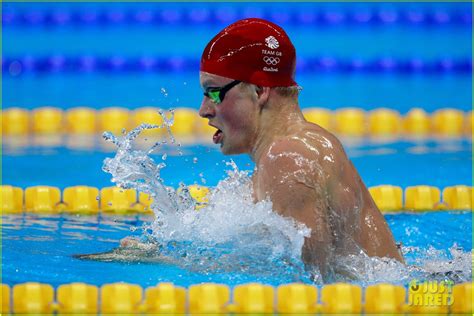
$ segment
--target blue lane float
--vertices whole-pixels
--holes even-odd
[[[105,57],[100,57],[91,55],[75,56],[54,55],[41,57],[27,55],[20,57],[7,57],[2,60],[2,72],[14,76],[31,73],[79,73],[102,72],[110,73],[131,72],[195,72],[199,70],[199,59],[180,56],[163,57],[151,56],[125,57],[120,55]],[[342,59],[332,56],[318,56],[314,57],[300,57],[297,64],[298,72],[314,73],[319,72],[354,73],[385,73],[414,74],[418,73],[429,74],[457,73],[462,74],[472,73],[472,61],[471,57],[459,58],[446,57],[434,60],[426,60],[416,57],[404,59],[399,59],[389,56],[366,60],[360,58]]]
[[[56,27],[67,25],[82,26],[107,25],[132,25],[181,24],[185,25],[214,24],[227,24],[239,19],[247,17],[258,17],[271,20],[279,24],[331,26],[350,25],[393,25],[393,24],[436,27],[447,25],[457,25],[470,26],[472,22],[472,14],[469,10],[441,8],[433,9],[421,9],[409,8],[405,9],[386,7],[345,9],[341,8],[323,8],[311,7],[302,9],[292,8],[286,11],[278,10],[266,7],[256,7],[252,6],[239,8],[218,6],[214,8],[202,6],[189,9],[179,8],[158,8],[123,9],[119,8],[107,9],[94,8],[41,10],[37,9],[21,10],[16,10],[12,8],[5,8],[2,14],[2,21],[5,26],[39,27],[37,26]]]

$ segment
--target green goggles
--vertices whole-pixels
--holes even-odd
[[[222,87],[207,87],[203,95],[211,99],[212,102],[216,104],[220,104],[224,99],[226,93],[235,86],[242,82],[238,80],[235,80]]]

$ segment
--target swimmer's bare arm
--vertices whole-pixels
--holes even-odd
[[[254,180],[257,199],[270,198],[273,204],[273,209],[281,215],[291,217],[304,224],[311,229],[311,238],[306,238],[303,250],[303,260],[306,265],[318,266],[322,274],[326,273],[331,253],[331,236],[328,224],[324,179],[320,178],[321,174],[318,169],[318,160],[314,152],[310,151],[299,141],[291,140],[287,141],[281,141],[273,145],[269,152],[260,159]]]
[[[345,233],[351,235],[369,256],[388,257],[396,259],[403,263],[403,258],[398,251],[393,237],[387,223],[376,205],[357,171],[347,156],[341,143],[333,135],[325,135],[320,138],[332,145],[322,148],[321,153],[326,159],[322,162],[323,170],[328,174],[327,189],[328,202],[330,208],[340,219],[344,219],[346,229]]]

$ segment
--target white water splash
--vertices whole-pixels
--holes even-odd
[[[125,135],[116,137],[109,133],[104,133],[104,138],[118,146],[115,157],[105,159],[103,170],[113,175],[112,181],[124,188],[134,188],[141,192],[148,193],[154,200],[152,207],[156,220],[146,227],[151,233],[148,237],[160,246],[157,251],[187,269],[205,272],[217,272],[222,271],[243,272],[260,275],[270,275],[286,276],[293,281],[309,281],[310,274],[305,271],[301,258],[301,251],[305,236],[309,236],[309,229],[291,219],[282,217],[272,211],[272,203],[268,201],[253,202],[251,179],[246,171],[239,171],[234,162],[226,163],[230,168],[225,179],[219,182],[216,188],[211,188],[208,205],[196,211],[196,202],[191,196],[186,186],[181,183],[178,191],[165,185],[160,175],[161,170],[166,167],[167,154],[163,153],[158,154],[162,161],[157,163],[149,156],[153,152],[159,152],[165,144],[178,145],[170,132],[170,127],[173,123],[173,112],[168,116],[160,112],[164,123],[160,126],[143,124]],[[369,257],[363,253],[337,258],[335,270],[342,271],[341,275],[335,275],[333,281],[350,281],[365,285],[381,282],[406,285],[414,278],[421,280],[452,279],[456,282],[466,282],[472,279],[471,251],[466,252],[455,245],[449,249],[449,253],[432,248],[424,249],[413,247],[403,247],[402,252],[406,257],[415,255],[416,260],[408,260],[406,265],[394,260],[385,258]],[[147,151],[133,149],[133,142],[140,132],[152,128],[166,128],[168,138],[154,145]],[[311,277],[319,283],[320,277],[316,271]]]
[[[466,251],[455,244],[447,250],[438,250],[431,246],[427,248],[412,247],[403,249],[406,254],[410,253],[415,254],[414,259],[409,261],[410,273],[412,277],[416,277],[422,280],[445,280],[449,279],[454,281],[457,283],[472,281],[472,262],[473,254],[472,250]]]
[[[157,164],[149,154],[158,151],[168,141],[163,141],[152,146],[148,151],[133,149],[133,140],[144,130],[154,128],[167,128],[170,143],[176,143],[169,130],[172,120],[162,115],[164,121],[163,126],[141,125],[126,135],[119,137],[104,132],[104,138],[118,146],[115,157],[105,159],[103,169],[112,175],[112,181],[122,188],[133,188],[149,194],[154,200],[151,207],[155,214],[155,219],[148,227],[153,232],[149,235],[159,246],[160,255],[176,259],[175,261],[188,269],[208,272],[227,271],[241,271],[256,274],[284,274],[293,276],[295,281],[304,277],[304,267],[301,260],[301,251],[305,236],[309,236],[309,229],[289,218],[285,218],[272,211],[272,204],[269,200],[254,203],[251,180],[247,172],[239,170],[233,161],[226,164],[230,168],[225,179],[219,182],[215,188],[210,188],[209,201],[205,207],[196,210],[196,202],[191,196],[187,187],[181,183],[178,191],[165,185],[160,175],[161,170],[166,167],[165,155],[160,154],[162,161]]]
[[[459,248],[455,244],[446,251],[442,250],[437,250],[430,246],[428,249],[417,247],[402,247],[402,252],[406,260],[406,264],[403,264],[396,260],[387,258],[369,257],[364,254],[354,255],[338,258],[337,265],[341,266],[340,270],[345,272],[337,276],[333,281],[352,282],[365,286],[382,282],[401,285],[407,285],[411,280],[416,279],[421,281],[434,280],[440,281],[447,280],[451,280],[457,283],[468,282],[472,280],[472,251],[465,251]]]

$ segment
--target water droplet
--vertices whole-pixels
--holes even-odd
[[[151,207],[155,214],[155,220],[149,224],[149,237],[161,245],[160,251],[164,255],[183,264],[184,266],[202,269],[205,274],[217,269],[238,270],[243,266],[261,269],[266,273],[273,273],[276,269],[273,262],[289,262],[279,274],[293,275],[298,273],[293,266],[303,266],[300,259],[303,242],[308,232],[306,228],[298,226],[290,219],[284,218],[273,212],[269,201],[264,201],[254,204],[251,186],[251,180],[247,172],[239,170],[234,162],[226,163],[230,168],[225,179],[219,182],[216,188],[210,189],[209,202],[197,202],[191,197],[190,189],[180,182],[181,193],[166,185],[159,173],[167,166],[163,161],[155,162],[147,151],[133,149],[134,140],[148,125],[142,125],[122,137],[116,138],[112,135],[104,135],[118,146],[115,157],[104,159],[103,170],[110,173],[115,183],[122,188],[132,188],[150,195],[153,199]],[[177,150],[182,157],[181,144],[176,142],[169,128],[173,122],[173,112],[159,111],[165,122],[163,126],[167,132],[167,141],[158,142],[152,146],[158,150],[162,144],[169,144],[171,152]],[[199,173],[200,181],[205,184],[204,173]],[[215,262],[226,257],[223,263],[216,267]],[[184,158],[179,159],[198,161],[196,157]],[[162,160],[166,159],[166,153],[161,153]],[[288,257],[298,260],[295,265]],[[196,213],[196,206],[203,209]]]
[[[160,90],[160,91],[165,98],[166,96],[167,98],[168,94],[166,89],[162,87]]]

